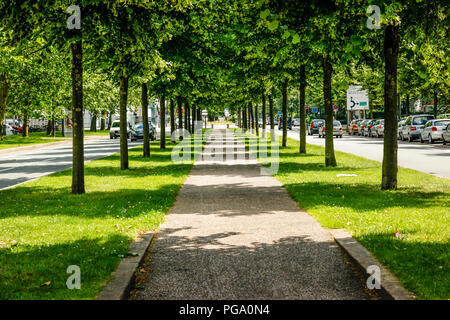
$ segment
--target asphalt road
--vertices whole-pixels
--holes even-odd
[[[3,154],[0,154],[0,190],[59,171],[71,168],[72,164],[72,142],[68,140],[68,143],[43,147],[37,149]],[[85,140],[85,161],[89,161],[105,157],[120,151],[120,139],[112,140],[103,137],[99,139]],[[129,142],[129,147],[135,147],[143,142]]]
[[[402,167],[409,168],[445,178],[450,178],[450,146],[444,146],[441,141],[431,145],[426,143],[414,142],[406,142],[398,141],[398,164]],[[335,150],[350,153],[381,162],[383,158],[383,138],[372,138],[357,136],[351,136],[344,134],[343,138],[334,138],[334,144]],[[325,146],[325,139],[320,138],[316,135],[311,136],[307,135],[307,143],[316,145]],[[299,140],[299,128],[294,126],[293,130],[288,131],[288,137]],[[282,135],[281,131],[276,130],[277,134]]]

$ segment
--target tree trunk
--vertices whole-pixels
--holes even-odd
[[[108,129],[109,131],[111,128],[113,116],[113,112],[110,112],[109,114]]]
[[[52,131],[52,119],[48,119],[47,123],[46,134],[47,135],[51,135]]]
[[[91,119],[91,123],[90,130],[92,132],[96,132],[97,122],[97,116],[95,115],[93,115]]]
[[[263,89],[262,96],[262,137],[265,138],[266,138],[266,99],[265,94]]]
[[[306,110],[305,106],[306,100],[305,101],[306,85],[307,85],[306,78],[306,67],[304,64],[300,66],[300,97],[299,106],[300,116],[299,114],[300,122],[300,143],[299,152],[302,154],[306,154]]]
[[[259,136],[259,121],[258,108],[257,104],[255,104],[254,111],[254,121],[256,136],[260,137]]]
[[[324,98],[325,120],[325,163],[326,167],[332,166],[333,167],[337,165],[334,151],[333,130],[333,119],[332,96],[331,84],[332,80],[332,73],[333,69],[328,56],[323,56],[323,74],[324,72],[323,81],[323,94]]]
[[[397,157],[397,132],[398,128],[397,83],[397,75],[398,57],[399,43],[398,26],[388,25],[385,30],[384,45],[385,71],[384,96],[385,111],[384,114],[385,119],[384,128],[384,144],[382,170],[382,189],[397,189],[397,174],[398,170]]]
[[[244,132],[246,132],[248,127],[247,116],[247,108],[245,104],[244,103],[243,112],[243,126]]]
[[[2,72],[0,72],[0,141],[4,140],[3,139],[4,129],[4,121],[6,109],[7,99],[8,94],[10,87],[7,77],[6,73]]]
[[[287,142],[287,89],[288,81],[289,80],[285,79],[282,86],[282,117],[283,125],[282,146],[286,148]]]
[[[437,119],[438,115],[438,95],[436,89],[433,93],[434,97],[434,118]]]
[[[193,135],[195,132],[195,125],[197,112],[197,108],[194,106],[192,106],[192,127],[191,131]]]
[[[166,114],[165,105],[165,88],[163,88],[163,92],[160,101],[160,110],[161,114],[160,119],[160,147],[161,149],[165,149],[166,148],[165,137],[165,126],[166,128],[165,119],[165,112]]]
[[[254,127],[254,115],[253,106],[251,102],[249,104],[249,113],[250,125],[252,134],[256,133],[254,131],[255,128]]]
[[[411,95],[407,94],[406,99],[406,112],[409,117],[410,114],[410,96]]]
[[[100,130],[102,130],[102,131],[106,129],[106,113],[104,110],[101,114],[101,125]]]
[[[56,122],[54,116],[52,118],[52,127],[51,134],[54,138],[56,135]]]
[[[23,114],[23,118],[22,135],[24,137],[29,137],[28,117],[28,113],[27,110],[24,110]]]
[[[72,60],[72,69],[71,73],[72,87],[72,102],[73,134],[73,148],[72,181],[72,194],[81,194],[85,193],[84,176],[84,151],[83,104],[83,86],[82,75],[83,71],[82,64],[82,41],[80,40],[71,44]]]
[[[171,98],[170,101],[169,109],[170,117],[170,126],[171,138],[171,142],[175,142],[174,138],[173,137],[173,133],[175,130],[175,120],[174,116],[175,108],[175,104],[173,98]]]
[[[189,131],[189,108],[188,101],[186,98],[185,101],[184,106],[185,104],[184,111],[184,126],[187,131]]]
[[[120,87],[119,91],[120,99],[119,105],[120,111],[120,152],[121,166],[121,170],[125,170],[129,168],[128,153],[128,136],[127,127],[128,129],[127,122],[127,108],[128,86],[129,80],[127,75],[123,74],[120,77]]]
[[[273,101],[273,97],[270,93],[269,98],[269,111],[270,123],[271,137],[271,141],[273,142],[275,141],[274,126],[274,116]]]
[[[251,110],[249,106],[247,108],[247,119],[248,123],[247,128],[250,132],[251,130]]]
[[[149,157],[150,155],[150,143],[148,113],[148,90],[147,83],[143,81],[141,88],[141,101],[143,124],[143,157]]]
[[[179,96],[177,98],[178,113],[178,117],[179,123],[178,127],[180,130],[180,135],[179,139],[182,140],[183,140],[183,135],[182,128],[183,130],[182,115],[183,115],[182,110],[182,98],[183,97]]]
[[[237,109],[237,116],[238,128],[241,128],[241,109],[239,106]]]

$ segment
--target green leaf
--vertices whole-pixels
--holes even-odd
[[[278,20],[272,20],[274,21],[270,22],[268,27],[270,31],[275,31],[278,27],[279,23]]]
[[[283,39],[285,39],[289,38],[290,34],[289,30],[286,30],[283,35],[282,38]]]
[[[293,44],[296,44],[300,42],[300,36],[298,34],[294,34],[292,41]]]
[[[262,19],[266,19],[270,13],[270,10],[268,9],[265,10],[260,13],[260,18]]]

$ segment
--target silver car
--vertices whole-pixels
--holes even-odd
[[[373,125],[370,132],[370,137],[375,137],[377,138],[384,135],[384,119],[379,119],[381,120],[377,120]]]
[[[417,139],[420,139],[421,135],[421,132],[425,124],[430,120],[434,119],[434,116],[429,114],[424,114],[420,115],[416,115],[408,116],[405,121],[404,125],[402,127],[402,138],[407,140],[411,142]]]
[[[340,122],[341,121],[334,120],[333,123],[333,135],[337,137],[335,138],[342,138],[343,134],[343,130],[342,125]],[[324,122],[320,124],[319,129],[318,135],[320,139],[322,136],[324,139],[326,134],[325,129],[325,122]]]
[[[420,142],[424,143],[424,141],[428,141],[431,145],[435,141],[443,139],[442,135],[447,126],[450,122],[450,119],[440,119],[438,120],[431,120],[427,122],[421,132]]]
[[[404,140],[403,137],[402,132],[404,124],[406,120],[400,120],[398,123],[398,140]]]

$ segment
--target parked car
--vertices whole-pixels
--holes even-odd
[[[10,124],[4,124],[5,132],[6,132],[6,136],[12,135],[15,134],[15,131]]]
[[[362,136],[363,136],[364,129],[369,120],[363,119],[365,120],[363,120],[357,124],[357,126],[358,130],[357,135]]]
[[[408,116],[405,121],[404,125],[402,127],[402,138],[407,140],[411,142],[417,139],[420,139],[421,133],[422,130],[425,124],[430,120],[434,119],[434,116],[429,114],[424,114],[420,115],[416,115]]]
[[[404,124],[406,120],[399,120],[398,123],[398,140],[404,140],[403,137],[402,132]]]
[[[312,134],[317,133],[318,135],[320,125],[321,123],[325,123],[325,120],[323,119],[313,119],[309,125],[307,126],[307,130],[309,135],[314,135]]]
[[[333,122],[333,134],[337,139],[338,137],[342,138],[343,134],[343,130],[342,125],[339,121],[335,120]],[[326,129],[325,123],[324,121],[324,123],[320,125],[318,135],[320,139],[322,137],[325,138],[326,132],[325,127]]]
[[[134,140],[143,139],[144,135],[143,131],[144,128],[143,123],[139,123],[135,125],[132,135],[132,137]],[[156,131],[154,127],[153,127],[151,123],[148,123],[149,129],[149,137],[150,141],[154,141],[156,138]]]
[[[354,135],[358,133],[358,126],[362,119],[356,119],[358,120],[354,120],[348,125],[347,130],[348,134],[351,135],[353,134]]]
[[[443,143],[445,146],[447,142],[450,142],[450,124],[444,129],[442,135]]]
[[[376,120],[372,126],[369,137],[375,137],[377,138],[384,135],[384,119],[379,119],[381,120]]]
[[[294,118],[293,121],[293,126],[300,126],[300,119],[298,118]]]
[[[292,119],[291,117],[287,117],[287,129],[292,130]],[[278,129],[281,130],[283,129],[283,118],[281,117],[279,117],[278,122]]]
[[[119,136],[120,138],[120,121],[114,121],[111,126],[110,133],[110,139],[117,139]],[[128,139],[131,139],[132,137],[132,131],[133,131],[129,122],[127,120],[127,135]]]
[[[363,134],[361,135],[370,137],[371,135],[372,128],[374,124],[377,120],[367,120],[366,124],[364,125]]]
[[[443,119],[435,120],[435,119],[427,122],[424,126],[421,132],[421,136],[420,139],[421,143],[424,143],[424,141],[429,141],[427,142],[431,144],[438,140],[441,140],[444,129],[446,129],[448,124],[450,123],[450,119]]]

